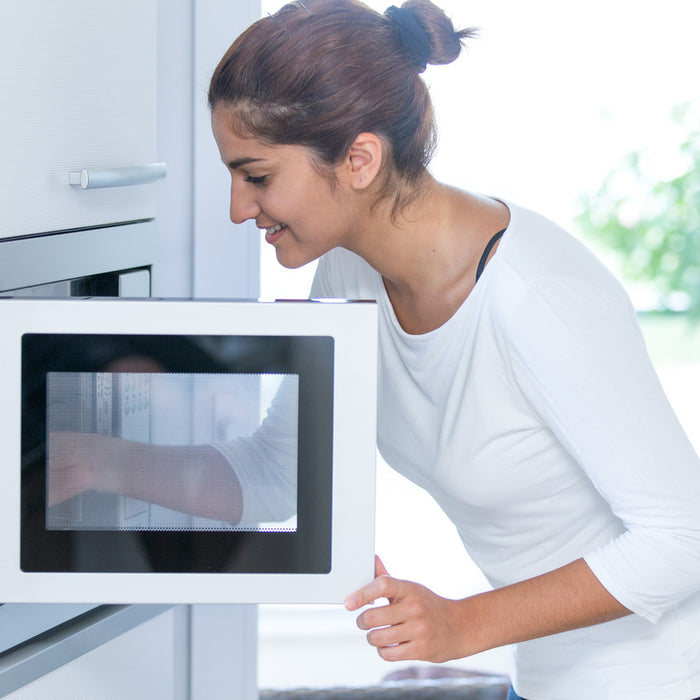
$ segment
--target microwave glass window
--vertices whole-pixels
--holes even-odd
[[[50,530],[174,530],[292,532],[297,530],[297,483],[299,374],[187,373],[143,372],[48,372],[47,377],[46,425],[48,430],[46,527]],[[209,446],[218,451],[245,480],[247,499],[244,521],[229,522],[211,517],[212,503],[220,494],[215,488],[203,488],[196,476]],[[107,488],[81,489],[84,478],[80,470],[99,474],[105,484],[123,483],[133,495],[109,493]],[[269,462],[275,462],[275,479],[282,483],[280,490],[269,488]],[[152,459],[164,459],[166,472],[150,470]],[[154,445],[154,458],[140,445]]]
[[[25,333],[22,337],[21,569],[28,572],[329,573],[331,564],[334,385],[334,339],[328,336],[164,335],[51,333]]]

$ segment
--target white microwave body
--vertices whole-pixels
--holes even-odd
[[[1,375],[5,398],[0,404],[0,598],[3,602],[126,603],[240,603],[293,602],[338,603],[373,577],[376,429],[377,305],[365,302],[290,302],[0,298],[0,326],[3,330]],[[233,519],[213,506],[224,498],[226,484],[205,484],[192,478],[201,449],[235,472],[242,505]],[[75,463],[119,477],[120,487],[82,488],[72,468]]]

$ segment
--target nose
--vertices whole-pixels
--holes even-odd
[[[238,184],[232,181],[230,196],[230,218],[233,223],[240,224],[250,219],[254,219],[260,214],[261,210],[256,200],[254,192],[251,192],[251,188],[245,186],[245,183]]]

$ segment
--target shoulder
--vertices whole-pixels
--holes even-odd
[[[361,257],[343,248],[335,248],[320,258],[318,264],[311,290],[311,296],[315,298],[333,298],[372,299],[376,298],[377,282],[378,273]]]
[[[603,264],[586,245],[561,226],[544,216],[528,209],[509,203],[511,219],[501,246],[504,257],[511,269],[516,270],[525,281],[532,282],[554,276],[567,277],[572,279],[593,277],[602,281],[615,282],[614,278]]]
[[[572,235],[540,215],[513,207],[512,227],[504,237],[498,265],[494,265],[488,286],[484,290],[484,303],[494,339],[522,387],[528,387],[528,395],[550,392],[557,386],[575,386],[579,376],[605,376],[609,382],[616,382],[633,364],[644,365],[646,351],[634,308],[625,290],[615,277],[592,252]]]
[[[572,318],[579,314],[590,315],[622,312],[627,317],[631,306],[627,293],[617,279],[589,248],[569,232],[543,215],[507,202],[511,215],[511,221],[498,249],[499,263],[494,266],[489,295],[490,304],[501,317],[519,325],[533,313],[541,313],[543,307],[556,314]]]

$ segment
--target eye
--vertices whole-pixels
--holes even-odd
[[[268,176],[260,176],[256,177],[252,176],[246,176],[245,181],[257,186],[261,186],[265,184]]]

